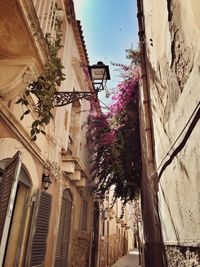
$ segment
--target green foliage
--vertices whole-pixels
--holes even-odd
[[[53,117],[52,111],[54,107],[54,92],[56,92],[58,87],[60,86],[62,81],[65,80],[65,76],[63,72],[64,67],[58,55],[61,48],[62,48],[61,40],[61,36],[62,35],[58,34],[56,39],[53,43],[50,34],[46,35],[46,40],[49,52],[48,58],[46,63],[44,72],[39,76],[37,80],[32,82],[25,90],[22,96],[16,103],[18,104],[22,104],[23,107],[26,107],[26,109],[21,116],[20,119],[21,121],[24,117],[24,116],[30,113],[29,104],[27,97],[31,94],[37,98],[37,102],[35,107],[35,111],[37,114],[37,119],[32,123],[31,130],[30,135],[31,133],[31,138],[35,141],[39,133],[45,134],[44,126],[48,125],[50,121]]]
[[[141,53],[139,48],[135,50],[131,48],[126,50],[127,55],[126,58],[131,60],[132,64],[136,66],[139,66],[141,63]]]

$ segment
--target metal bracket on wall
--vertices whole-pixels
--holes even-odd
[[[75,91],[77,92],[71,91],[73,92],[55,92],[54,95],[54,105],[55,107],[59,107],[64,106],[81,99],[91,100],[92,97],[96,97],[97,95],[97,93],[95,92],[85,92]]]

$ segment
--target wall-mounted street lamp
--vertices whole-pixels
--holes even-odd
[[[93,92],[87,91],[75,91],[55,92],[54,95],[54,103],[55,107],[60,107],[69,104],[78,100],[83,99],[90,100],[92,96],[94,96],[95,93],[97,97],[98,92],[103,91],[107,81],[108,80],[110,80],[110,74],[108,65],[104,65],[104,63],[100,61],[95,65],[89,66],[88,65],[88,70],[93,86]]]
[[[52,183],[50,177],[50,173],[49,169],[45,168],[44,169],[42,176],[42,184],[45,191],[47,191],[51,183]]]

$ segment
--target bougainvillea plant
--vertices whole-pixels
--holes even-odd
[[[117,198],[121,199],[123,204],[133,200],[139,193],[141,173],[141,163],[140,140],[138,101],[138,85],[140,68],[136,65],[128,66],[120,64],[115,64],[120,72],[122,80],[117,87],[112,93],[112,100],[107,113],[103,113],[98,107],[98,102],[91,102],[91,110],[88,122],[88,145],[91,156],[92,168],[92,177],[97,181],[97,186],[96,195],[103,200],[112,185],[114,189],[113,204]]]

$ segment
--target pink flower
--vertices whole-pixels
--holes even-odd
[[[100,143],[104,144],[105,145],[114,143],[115,139],[116,139],[115,132],[114,131],[110,131],[110,132],[104,134],[100,141]]]

